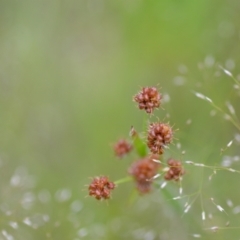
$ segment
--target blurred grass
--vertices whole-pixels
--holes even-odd
[[[236,238],[237,230],[228,230],[213,234],[204,232],[201,220],[201,210],[198,200],[188,215],[183,217],[175,211],[171,204],[162,199],[161,191],[139,198],[129,206],[129,198],[134,184],[121,184],[113,194],[113,199],[107,203],[99,203],[90,198],[85,198],[87,191],[83,189],[93,176],[104,174],[115,180],[125,176],[130,161],[137,157],[133,155],[124,161],[116,161],[110,145],[120,137],[128,136],[131,124],[141,131],[144,114],[136,109],[131,97],[144,85],[160,85],[163,93],[170,95],[170,101],[163,106],[166,111],[159,111],[156,115],[161,119],[166,118],[177,130],[176,137],[186,151],[185,157],[175,146],[165,155],[212,165],[221,163],[220,149],[226,145],[237,131],[218,114],[214,117],[210,117],[209,113],[212,109],[208,104],[195,97],[192,91],[198,91],[204,93],[222,107],[228,99],[237,109],[239,97],[233,89],[231,79],[220,73],[220,77],[215,77],[215,73],[218,69],[205,67],[199,70],[198,65],[208,56],[213,56],[217,62],[225,67],[227,60],[234,59],[236,67],[230,70],[237,76],[239,69],[239,1],[179,1],[95,1],[0,1],[0,117],[1,195],[0,201],[2,213],[6,203],[13,213],[9,216],[2,215],[0,227],[18,239],[192,239],[191,234],[200,232],[206,239]],[[229,184],[237,181],[237,176],[231,173],[219,173],[211,184],[206,180],[210,174],[207,169],[204,173],[204,196],[206,207],[210,204],[207,198],[215,196],[223,206],[229,196],[237,206],[238,201],[236,185],[229,188]],[[11,178],[19,167],[26,167],[28,174],[36,178],[36,184],[31,187],[14,187],[9,184]],[[41,189],[48,189],[52,197],[46,205],[36,200],[30,209],[22,208],[21,199],[25,192],[32,192],[36,197]],[[187,171],[184,182],[187,195],[196,190],[201,176],[199,169],[191,167]],[[50,220],[43,226],[35,229],[22,223],[22,219],[37,213],[49,214]],[[211,206],[208,211],[213,211],[216,216],[212,224],[225,224],[224,220],[230,218],[232,225],[236,226],[240,223],[236,216],[222,216]],[[72,196],[66,202],[57,201],[54,196],[59,189],[70,189]],[[70,210],[71,201],[80,200],[84,207],[74,215]],[[175,76],[184,76],[185,83],[179,86],[174,83]],[[235,144],[226,154],[237,155],[239,146]],[[185,75],[179,73],[178,68],[182,63],[189,70]],[[9,221],[15,221],[19,223],[18,229],[9,228]],[[186,125],[188,119],[192,119],[192,124]],[[169,112],[170,118],[166,117]]]

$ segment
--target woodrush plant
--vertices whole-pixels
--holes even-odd
[[[201,218],[203,223],[208,219],[213,219],[212,212],[207,213],[204,207],[202,190],[203,179],[198,181],[199,186],[199,190],[191,194],[182,195],[183,190],[181,183],[183,177],[186,172],[189,173],[190,171],[185,171],[186,166],[189,165],[200,168],[205,168],[211,170],[212,174],[208,178],[209,182],[219,171],[226,171],[232,173],[240,173],[240,171],[229,166],[232,162],[227,165],[216,165],[212,166],[201,162],[197,162],[188,160],[182,161],[172,158],[168,159],[164,159],[165,154],[173,140],[174,130],[169,124],[163,121],[152,122],[150,117],[154,116],[154,112],[161,107],[162,95],[156,87],[143,87],[140,92],[133,97],[133,101],[138,104],[138,108],[146,112],[148,116],[148,126],[145,133],[145,137],[140,134],[132,127],[130,131],[131,141],[124,139],[120,139],[114,146],[115,157],[122,158],[135,149],[139,156],[138,160],[131,163],[128,169],[128,174],[131,176],[112,182],[109,181],[105,184],[98,184],[101,178],[107,179],[103,176],[94,178],[89,186],[89,195],[94,197],[98,200],[107,199],[111,198],[111,191],[118,185],[124,182],[134,181],[136,188],[140,195],[149,193],[155,189],[155,186],[159,187],[159,184],[154,184],[159,177],[164,180],[160,187],[165,188],[167,181],[173,181],[178,184],[179,190],[179,195],[172,197],[171,200],[176,201],[176,200],[187,199],[182,209],[183,215],[189,212],[196,200],[200,198],[201,212]],[[210,103],[215,110],[223,114],[224,118],[229,121],[240,131],[240,123],[235,110],[229,101],[226,104],[229,113],[225,112],[223,109],[216,105],[212,99],[199,92],[194,92],[195,96]],[[204,224],[204,230],[210,230],[214,232],[221,229],[239,229],[238,226],[229,227],[229,219],[225,226],[212,225],[208,227]],[[239,92],[240,86],[240,82],[234,77],[232,73],[222,67],[220,67],[226,75],[230,77],[234,82],[234,88]],[[227,212],[212,196],[208,199],[218,211],[224,213],[228,216]],[[225,148],[221,149],[221,153],[231,146],[234,140],[228,142]],[[228,196],[226,201],[228,206],[232,208],[233,204]],[[202,237],[198,232],[191,235],[196,238]],[[115,186],[110,189],[107,185]],[[234,214],[238,211],[233,209]]]
[[[165,163],[161,160],[164,155],[164,151],[166,150],[173,140],[173,136],[174,132],[171,126],[167,123],[159,121],[157,122],[151,122],[149,118],[149,121],[146,133],[146,138],[143,137],[132,127],[130,131],[131,142],[125,139],[120,139],[113,147],[116,157],[122,158],[135,149],[139,156],[139,159],[131,164],[128,169],[129,177],[112,182],[105,176],[96,177],[92,179],[92,181],[88,187],[89,195],[94,197],[98,200],[107,199],[111,198],[111,193],[115,188],[115,186],[126,181],[134,181],[137,189],[140,194],[145,194],[153,190],[153,184],[156,179],[163,175],[164,181],[170,181],[172,180],[176,182],[180,181],[185,172],[182,165],[181,161],[171,158]],[[161,105],[162,95],[156,87],[143,87],[133,98],[133,102],[137,103],[139,109],[145,111],[149,117],[153,116],[154,111],[158,109]],[[167,184],[165,182],[162,187]]]

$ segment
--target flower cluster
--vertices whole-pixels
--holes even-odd
[[[143,87],[141,91],[137,94],[133,98],[136,103],[137,101],[139,109],[144,109],[148,114],[154,112],[152,111],[156,108],[159,108],[160,104],[161,96],[156,87]]]
[[[124,157],[134,149],[138,154],[140,156],[137,161],[133,162],[128,169],[128,174],[130,174],[131,178],[127,178],[127,181],[132,179],[135,183],[137,190],[142,194],[149,193],[152,189],[153,183],[157,177],[161,176],[160,171],[165,172],[164,178],[167,180],[173,180],[178,181],[184,173],[184,171],[180,161],[171,159],[167,161],[168,167],[167,172],[162,167],[163,162],[159,160],[160,156],[162,157],[166,148],[173,140],[173,131],[171,127],[168,123],[160,122],[152,122],[148,125],[147,132],[147,139],[140,135],[132,126],[130,132],[131,142],[125,139],[120,139],[114,144],[113,148],[115,155],[120,158]],[[140,92],[135,95],[133,99],[138,105],[139,109],[143,110],[152,115],[154,110],[160,107],[161,96],[156,87],[143,87]],[[98,200],[103,199],[110,199],[111,191],[115,188],[115,184],[106,177],[104,176],[94,178],[88,189],[89,191],[89,195],[94,197]],[[117,184],[126,180],[120,180],[116,182]]]
[[[131,144],[124,139],[120,139],[114,146],[114,151],[116,156],[121,158],[127,154],[131,151],[133,147],[132,148],[132,144]]]
[[[146,193],[150,191],[151,189],[151,185],[153,181],[154,177],[157,174],[160,167],[160,165],[156,160],[158,159],[158,155],[151,155],[151,156],[141,159],[135,162],[130,166],[129,170],[129,174],[132,175],[135,180],[137,188],[138,189],[140,193]]]
[[[178,181],[180,178],[185,172],[180,161],[172,159],[169,159],[167,163],[169,167],[169,169],[166,173],[164,177],[167,180],[173,180]]]
[[[108,177],[104,176],[99,176],[101,177],[95,177],[92,181],[88,188],[89,192],[89,195],[94,197],[98,200],[105,199],[109,199],[110,197],[111,191],[115,188],[115,184],[114,183],[109,181]]]
[[[151,152],[154,153],[163,154],[164,146],[165,146],[170,143],[171,143],[173,134],[171,127],[167,124],[163,123],[158,123],[151,123],[149,126],[148,131],[148,135],[147,140],[148,140],[147,144]]]

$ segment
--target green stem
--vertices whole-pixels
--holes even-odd
[[[114,182],[116,185],[123,183],[132,181],[132,177],[130,176],[123,178],[118,180]]]
[[[231,76],[231,77],[236,84],[240,87],[240,84],[238,80],[233,76]]]

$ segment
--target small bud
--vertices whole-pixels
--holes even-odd
[[[220,210],[218,211],[222,211],[221,212],[225,210],[219,205],[216,205],[216,207]]]
[[[231,78],[233,76],[231,72],[223,68],[222,69],[226,75],[230,76]]]
[[[213,226],[212,228],[211,226],[211,230],[214,232],[215,232],[220,228],[217,226]]]
[[[213,102],[210,98],[206,96],[201,93],[195,92],[195,96],[199,98],[207,101],[211,103]]]
[[[163,182],[161,185],[162,190],[167,184],[167,182]]]
[[[186,164],[194,164],[194,162],[190,161],[185,161]]]
[[[194,165],[196,166],[203,167],[206,165],[199,163],[195,163]]]
[[[134,137],[138,135],[138,134],[133,126],[132,125],[129,133],[130,138],[131,137]]]
[[[227,145],[227,147],[230,147],[232,145],[233,141],[232,139]]]
[[[187,205],[184,211],[184,213],[186,213],[190,210],[191,206],[192,205]]]
[[[182,198],[179,196],[175,197],[174,196],[173,200],[177,200]]]
[[[226,102],[227,108],[228,106],[229,112],[233,115],[235,115],[235,110],[233,106],[232,106],[230,102]]]
[[[193,234],[192,236],[196,238],[201,238],[201,235],[199,234]]]

